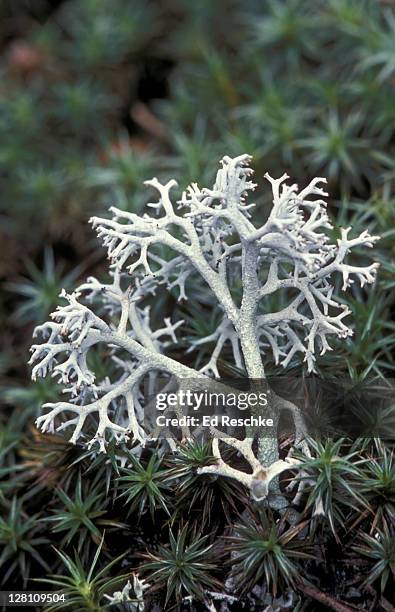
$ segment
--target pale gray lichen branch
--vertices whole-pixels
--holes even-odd
[[[169,192],[177,185],[174,179],[163,185],[155,178],[145,183],[159,194],[159,201],[148,204],[150,212],[140,215],[111,207],[112,219],[93,217],[92,223],[107,250],[110,263],[110,278],[106,284],[91,276],[71,294],[61,293],[67,304],[54,311],[51,321],[36,328],[35,335],[42,337],[43,343],[32,345],[32,379],[50,374],[60,382],[70,401],[45,406],[50,410],[38,418],[37,424],[44,431],[60,431],[69,427],[73,429],[71,442],[83,439],[104,451],[107,439],[144,441],[146,437],[142,416],[144,399],[142,385],[147,376],[152,380],[158,376],[206,380],[208,375],[219,376],[219,360],[230,345],[235,365],[253,379],[265,379],[264,363],[271,357],[285,368],[297,354],[301,353],[309,372],[314,371],[317,352],[331,351],[330,338],[351,336],[352,330],[345,321],[350,312],[334,293],[335,277],[340,276],[345,291],[357,280],[362,286],[375,282],[378,263],[356,266],[345,259],[354,248],[372,247],[378,238],[365,231],[355,238],[350,237],[350,228],[342,229],[338,241],[331,241],[329,232],[332,228],[326,209],[325,178],[315,178],[301,191],[296,184],[288,184],[286,173],[277,179],[265,174],[272,188],[273,206],[267,221],[260,226],[253,223],[252,214],[255,204],[248,204],[246,198],[257,187],[251,180],[250,155],[241,155],[234,158],[224,157],[212,188],[200,188],[195,182],[185,190],[178,202],[173,203]],[[186,300],[193,292],[198,277],[208,287],[212,306],[221,310],[222,321],[213,333],[190,342],[189,350],[193,351],[204,344],[213,343],[212,356],[199,372],[168,356],[168,349],[177,342],[177,333],[183,330],[184,321],[166,317],[157,328],[153,328],[148,301],[163,287],[170,291],[175,290],[179,301]],[[276,437],[260,438],[257,458],[252,451],[252,438],[260,432],[247,432],[246,441],[223,440],[243,454],[252,468],[249,478],[223,462],[217,440],[214,445],[219,463],[203,470],[237,478],[252,487],[258,473],[264,474],[262,491],[272,478],[270,470],[277,475],[291,462],[279,461]],[[90,354],[103,344],[107,345],[108,373],[103,380],[97,380],[90,365]],[[303,423],[300,415],[293,410],[298,439],[302,438]],[[284,402],[272,393],[272,402],[278,412]],[[282,296],[277,309],[268,306],[276,295]],[[93,421],[97,430],[92,439],[86,437]]]
[[[120,592],[116,590],[112,595],[104,594],[104,597],[107,601],[107,607],[118,606],[122,605],[124,609],[130,612],[143,612],[146,605],[144,598],[145,598],[145,592],[150,586],[145,580],[140,579],[138,575],[133,573],[132,576],[132,582],[129,579]]]
[[[301,462],[289,456],[284,460],[278,459],[266,467],[258,460],[252,448],[253,442],[253,438],[246,438],[242,440],[231,437],[212,427],[212,432],[214,435],[212,442],[212,451],[214,456],[217,460],[215,464],[198,468],[198,474],[209,474],[222,476],[235,479],[247,487],[250,491],[252,496],[255,501],[261,501],[267,497],[269,490],[270,483],[282,473],[298,466]],[[250,470],[248,473],[234,468],[223,460],[220,450],[219,441],[223,440],[226,444],[236,450],[248,463]]]

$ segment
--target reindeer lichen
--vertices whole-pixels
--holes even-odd
[[[143,444],[147,436],[142,419],[144,400],[141,385],[144,378],[167,375],[182,379],[219,377],[218,359],[226,343],[230,343],[236,367],[245,369],[248,379],[265,379],[264,364],[271,354],[274,361],[286,368],[296,353],[302,354],[309,372],[314,371],[317,352],[330,351],[329,337],[345,338],[353,333],[344,321],[351,311],[334,296],[334,277],[341,274],[345,291],[356,279],[363,285],[374,282],[378,263],[358,267],[345,262],[346,256],[354,247],[372,247],[378,238],[365,231],[355,238],[349,238],[351,228],[343,229],[337,242],[330,241],[328,230],[332,227],[327,213],[323,178],[315,178],[303,189],[287,184],[287,174],[277,179],[265,174],[272,187],[273,207],[267,221],[259,227],[254,225],[251,212],[254,204],[247,204],[246,195],[255,189],[248,155],[224,157],[212,189],[201,188],[195,183],[188,187],[175,208],[169,193],[176,183],[173,179],[164,185],[155,178],[145,183],[159,192],[159,202],[150,205],[154,213],[141,215],[111,208],[112,219],[93,217],[92,223],[107,249],[110,262],[110,279],[106,285],[91,276],[71,294],[61,294],[67,303],[52,314],[52,320],[36,328],[35,335],[42,335],[43,342],[32,347],[33,379],[51,373],[63,386],[70,400],[45,405],[48,411],[36,420],[43,432],[73,428],[71,442],[86,438],[85,425],[89,415],[97,415],[97,432],[87,443],[97,443],[103,452],[110,436],[119,441],[135,440]],[[187,300],[195,275],[200,275],[221,311],[222,320],[215,333],[190,343],[191,352],[204,342],[216,342],[210,361],[197,371],[167,355],[168,342],[176,343],[176,331],[182,332],[184,321],[165,318],[162,327],[154,330],[146,300],[163,288],[178,290],[178,301]],[[218,433],[212,447],[218,462],[199,471],[236,478],[247,485],[257,499],[267,496],[269,483],[295,461],[279,459],[276,438],[261,438],[256,457],[252,445],[254,433],[241,440]],[[89,351],[100,344],[107,345],[115,376],[96,381],[87,359]],[[219,440],[237,449],[251,465],[252,474],[245,474],[227,464],[221,455]],[[272,394],[274,408],[291,410],[299,439],[303,436],[303,421],[295,405]],[[287,305],[273,312],[267,311],[267,298],[281,291]]]

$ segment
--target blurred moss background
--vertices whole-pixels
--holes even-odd
[[[0,7],[0,138],[1,352],[2,398],[13,408],[22,404],[34,411],[51,390],[47,382],[30,388],[25,363],[33,325],[43,320],[54,307],[61,287],[69,288],[79,276],[101,268],[104,260],[87,222],[91,215],[103,213],[110,204],[140,212],[149,195],[141,183],[150,176],[175,177],[183,188],[189,181],[211,182],[220,156],[252,153],[259,186],[257,216],[263,219],[270,203],[261,179],[266,170],[277,176],[285,171],[301,185],[317,174],[329,178],[330,211],[340,224],[353,224],[356,231],[367,226],[383,237],[374,254],[382,263],[379,283],[370,294],[355,289],[349,299],[355,314],[356,338],[338,347],[342,365],[353,376],[365,376],[371,371],[385,376],[393,372],[394,323],[394,239],[395,117],[395,15],[393,2],[366,0],[304,0],[230,1],[56,0],[2,0]]]
[[[141,183],[152,176],[177,179],[181,188],[191,181],[210,183],[222,154],[252,153],[258,182],[258,216],[263,220],[270,204],[262,179],[265,170],[279,176],[284,170],[301,185],[317,174],[329,178],[330,212],[341,224],[353,224],[356,230],[367,227],[383,236],[375,255],[382,263],[379,285],[369,295],[356,289],[350,299],[355,315],[356,338],[338,348],[342,364],[355,377],[372,372],[389,375],[393,370],[394,239],[395,117],[395,3],[369,0],[249,0],[150,1],[133,0],[2,0],[0,6],[0,208],[1,282],[0,321],[2,397],[13,408],[22,403],[34,411],[51,390],[47,382],[30,388],[25,364],[33,326],[44,319],[54,307],[62,285],[69,289],[78,277],[103,267],[103,251],[99,249],[87,222],[91,214],[102,214],[109,205],[140,211],[150,195]]]
[[[21,538],[25,527],[33,541],[37,520],[25,524],[18,500],[12,506],[6,501],[15,493],[29,508],[30,515],[43,509],[34,505],[34,495],[59,483],[68,491],[67,470],[74,452],[61,438],[40,436],[31,425],[42,403],[53,396],[53,384],[44,380],[31,386],[26,364],[33,326],[45,319],[55,306],[61,287],[71,288],[78,278],[90,273],[103,275],[107,264],[87,221],[92,214],[103,214],[110,205],[140,212],[150,196],[141,183],[154,175],[164,179],[177,178],[181,189],[191,181],[210,184],[222,155],[253,154],[257,183],[257,217],[263,220],[270,206],[269,188],[262,183],[266,170],[278,177],[285,171],[302,186],[316,175],[329,178],[330,214],[338,225],[353,225],[356,233],[367,228],[383,237],[372,256],[382,264],[377,285],[366,292],[355,286],[347,298],[354,315],[355,338],[339,342],[336,351],[318,361],[319,368],[334,368],[358,380],[371,376],[391,376],[394,369],[395,325],[393,321],[395,306],[395,198],[393,192],[395,170],[395,3],[389,0],[155,0],[0,0],[0,281],[0,365],[2,410],[0,414],[0,497],[13,530],[0,529],[0,541],[13,563],[11,533]],[[216,325],[216,312],[209,321],[192,303],[183,314],[193,335],[206,335],[208,327]],[[12,571],[23,573],[24,551]],[[19,523],[14,522],[13,508],[18,508]],[[97,459],[102,474],[108,468]]]

